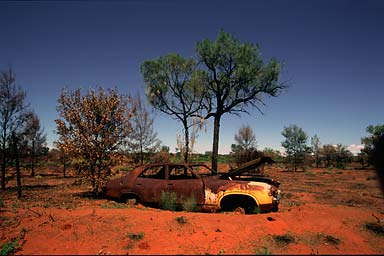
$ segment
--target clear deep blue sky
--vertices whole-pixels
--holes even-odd
[[[234,135],[241,126],[249,124],[255,133],[259,149],[270,147],[281,150],[282,131],[285,126],[296,124],[303,128],[310,138],[317,133],[322,144],[343,144],[353,150],[359,147],[361,137],[366,136],[365,128],[371,124],[384,124],[384,0],[346,1],[340,0],[276,1],[272,0],[258,1],[234,0],[228,1],[179,1],[173,0],[155,1],[126,1],[31,1],[0,1],[0,70],[11,66],[17,75],[17,82],[27,93],[27,100],[40,118],[48,139],[49,147],[56,138],[54,121],[58,116],[56,110],[57,102],[61,89],[66,86],[73,89],[80,87],[87,89],[94,86],[115,87],[122,93],[144,94],[144,83],[139,68],[143,61],[173,52],[186,56],[195,56],[195,43],[204,39],[215,39],[220,28],[242,41],[258,44],[265,62],[273,56],[285,64],[280,80],[289,83],[290,88],[278,98],[265,98],[264,116],[255,110],[241,118],[226,114],[222,120],[219,152],[225,153],[229,152]],[[181,132],[181,126],[163,113],[155,113],[155,128],[162,142],[174,150],[176,143],[176,134]],[[211,150],[213,124],[208,122],[207,131],[200,132],[195,149],[200,152]]]

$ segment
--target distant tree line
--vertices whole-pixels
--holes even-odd
[[[296,125],[290,125],[292,126],[285,127],[282,133],[285,139],[282,143],[282,145],[286,150],[287,157],[286,162],[292,165],[294,170],[300,167],[311,165],[312,163],[317,167],[327,167],[344,168],[353,161],[361,162],[362,168],[375,164],[374,151],[376,145],[380,137],[384,136],[384,125],[368,126],[366,130],[370,135],[361,139],[361,141],[364,147],[358,155],[354,156],[343,144],[328,144],[321,146],[319,137],[315,134],[311,139],[311,145],[308,147],[308,137],[304,130]],[[384,152],[377,152],[382,157],[375,157],[378,158],[384,157]]]
[[[384,138],[384,125],[369,126],[365,129],[370,135],[362,138],[361,141],[364,147],[355,157],[343,144],[328,144],[322,145],[316,133],[310,140],[310,145],[308,136],[302,128],[296,125],[291,125],[283,129],[282,134],[286,140],[281,143],[285,150],[285,157],[278,151],[270,148],[266,148],[262,151],[257,149],[256,138],[250,126],[246,125],[241,127],[234,136],[235,143],[231,145],[231,150],[230,154],[235,165],[239,166],[258,157],[265,156],[271,157],[280,163],[284,163],[288,168],[294,171],[300,169],[313,167],[320,168],[326,168],[331,167],[343,169],[349,164],[353,162],[359,162],[362,168],[379,164],[375,162],[384,159],[384,152],[375,150],[380,138]]]

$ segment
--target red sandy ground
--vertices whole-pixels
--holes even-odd
[[[364,228],[366,223],[373,222],[383,225],[384,219],[383,195],[373,170],[345,170],[313,169],[300,172],[286,172],[278,168],[270,168],[265,171],[269,176],[280,179],[283,196],[279,212],[262,214],[246,215],[231,213],[206,213],[174,212],[140,206],[130,207],[103,199],[95,199],[85,196],[88,187],[77,183],[75,178],[64,178],[47,170],[38,171],[39,176],[32,178],[25,176],[23,180],[25,187],[21,201],[16,199],[15,183],[10,182],[8,190],[0,194],[5,205],[0,212],[1,244],[11,241],[18,241],[19,248],[16,254],[207,254],[369,254],[384,254],[384,237]],[[276,235],[293,238],[292,242],[280,243]],[[136,235],[137,239],[131,236]]]

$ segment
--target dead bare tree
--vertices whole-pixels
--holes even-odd
[[[40,121],[37,115],[33,112],[29,112],[26,117],[26,137],[27,151],[29,151],[29,154],[31,158],[31,176],[35,176],[35,164],[36,156],[40,155],[44,146],[45,146],[46,142],[46,137],[43,130],[40,125]]]
[[[27,107],[24,101],[26,96],[25,92],[21,88],[16,85],[16,77],[14,73],[10,67],[6,70],[0,72],[0,126],[1,166],[1,174],[2,180],[1,185],[1,189],[5,191],[6,185],[6,167],[9,157],[11,151],[12,137],[12,132],[15,131],[20,124],[20,119],[22,118],[25,111]]]
[[[131,102],[135,105],[131,108],[135,107],[135,115],[131,119],[131,131],[128,136],[127,144],[130,151],[135,155],[135,159],[139,159],[137,160],[140,161],[141,165],[144,164],[145,155],[149,153],[153,153],[160,148],[160,141],[157,137],[157,133],[153,129],[153,124],[154,120],[146,108],[139,95],[138,95],[136,99]]]
[[[12,144],[13,152],[15,160],[15,164],[17,180],[17,195],[19,199],[21,198],[22,194],[21,171],[20,173],[20,163],[19,144],[19,139],[15,132],[13,130],[12,135]]]

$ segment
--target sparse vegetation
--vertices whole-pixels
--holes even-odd
[[[136,233],[128,233],[126,234],[128,238],[134,241],[139,241],[143,239],[145,234],[143,233],[145,232],[140,232]]]
[[[331,235],[324,235],[323,239],[324,243],[334,245],[339,245],[341,242],[342,241],[338,238]]]
[[[160,198],[160,206],[162,209],[174,211],[176,210],[176,206],[177,194],[174,192],[168,192],[162,191]]]
[[[316,233],[314,234],[309,232],[305,232],[304,234],[300,236],[298,240],[303,243],[309,245],[313,246],[317,246],[321,244],[327,245],[331,245],[336,246],[340,244],[341,244],[341,239],[333,235],[321,233]]]
[[[234,136],[236,143],[231,145],[231,152],[230,154],[233,158],[236,165],[240,166],[245,163],[262,156],[262,152],[258,152],[256,145],[256,138],[251,127],[248,125],[246,126],[242,126]]]
[[[255,254],[258,255],[270,255],[272,254],[269,248],[267,247],[261,247],[263,248],[259,248],[255,249]]]
[[[384,225],[380,223],[374,222],[369,222],[365,224],[364,227],[371,232],[372,232],[377,235],[382,236],[384,236]]]
[[[19,248],[19,244],[17,240],[13,241],[9,241],[4,244],[1,246],[0,255],[13,255]]]
[[[297,227],[297,233],[275,233],[273,229],[268,236],[263,232],[271,226],[290,221],[298,221],[294,213],[304,209],[308,210],[309,216],[314,219],[318,216],[309,209],[319,204],[323,206],[315,209],[327,211],[324,216],[332,216],[332,205],[337,204],[340,210],[344,209],[354,214],[360,207],[345,207],[360,205],[371,209],[377,218],[373,223],[365,225],[364,219],[359,217],[356,221],[343,216],[343,222],[348,228],[360,226],[363,237],[369,235],[374,242],[383,237],[382,217],[381,212],[374,212],[381,199],[372,196],[381,196],[381,191],[373,185],[373,181],[367,181],[366,177],[375,176],[374,170],[344,170],[341,177],[324,173],[327,169],[314,169],[294,174],[274,169],[279,167],[274,166],[265,170],[273,174],[277,174],[284,187],[282,191],[281,212],[283,219],[276,215],[260,215],[260,220],[265,219],[265,224],[260,225],[260,230],[255,232],[256,237],[254,243],[244,238],[245,243],[228,246],[228,241],[223,238],[227,236],[229,229],[233,224],[228,222],[234,219],[241,223],[244,216],[229,215],[229,219],[225,216],[208,216],[215,222],[206,229],[202,223],[206,223],[203,215],[184,212],[174,213],[161,211],[139,206],[128,210],[123,210],[130,207],[124,203],[120,203],[99,198],[87,189],[88,185],[84,183],[73,183],[77,178],[62,178],[61,169],[37,169],[40,179],[29,177],[29,171],[22,169],[22,173],[28,173],[24,185],[26,193],[22,200],[17,200],[16,196],[10,191],[0,195],[0,199],[6,206],[0,214],[0,227],[5,233],[0,249],[8,255],[16,254],[21,252],[29,254],[29,246],[24,246],[25,240],[14,235],[24,227],[34,230],[27,238],[29,242],[36,241],[31,237],[36,231],[33,226],[26,225],[21,216],[31,216],[36,222],[36,227],[40,223],[44,223],[41,227],[44,231],[44,226],[57,225],[61,227],[73,227],[64,231],[85,244],[84,239],[94,237],[100,233],[100,226],[109,225],[117,232],[115,239],[122,240],[118,247],[121,252],[137,253],[144,252],[153,253],[152,242],[157,231],[166,232],[173,238],[185,234],[206,236],[208,244],[212,232],[223,241],[222,245],[208,249],[205,242],[198,245],[188,244],[179,245],[181,250],[173,248],[177,254],[205,254],[246,254],[267,255],[279,253],[295,253],[297,248],[295,244],[308,246],[308,254],[312,252],[349,253],[348,246],[351,242],[349,235],[340,232],[328,233],[323,233],[324,226],[310,228],[302,234],[301,229]],[[64,209],[72,208],[74,213],[88,207],[89,215],[73,220],[63,217],[60,212],[68,212]],[[186,206],[195,204],[192,196],[181,201],[176,210],[188,210]],[[168,192],[164,198],[171,198],[171,205],[176,202],[176,194],[172,195]],[[382,245],[376,247],[372,245],[371,252],[378,252]],[[112,247],[103,249],[104,254],[117,249]],[[358,236],[359,229],[351,228],[352,232]],[[124,159],[117,168],[125,165],[128,160]],[[16,189],[14,180],[8,189]],[[338,187],[333,186],[335,180],[339,180]],[[146,242],[149,232],[153,232],[150,238]],[[183,207],[184,200],[191,202]],[[332,166],[334,175],[338,170]],[[303,179],[301,183],[297,183],[298,178]],[[371,242],[364,242],[367,248]],[[89,222],[85,222],[85,217],[90,218]],[[91,222],[100,219],[98,224]],[[291,222],[296,226],[300,222]],[[335,220],[333,215],[329,221]],[[144,214],[145,218],[137,217]],[[164,224],[163,212],[166,219]],[[221,223],[215,223],[220,219]],[[310,201],[314,204],[309,206]],[[269,216],[273,219],[268,221]],[[154,224],[153,228],[150,223]],[[185,248],[184,252],[181,247]]]
[[[189,212],[193,212],[196,211],[197,207],[197,202],[194,196],[192,194],[191,196],[185,199],[182,205],[182,209],[185,211]]]
[[[122,171],[127,172],[132,170],[133,168],[128,167],[124,166],[123,166],[116,168],[116,171],[117,173]]]
[[[286,234],[282,235],[273,235],[272,237],[275,243],[280,247],[285,247],[292,243],[295,243],[295,238],[290,234]]]
[[[180,217],[176,217],[176,221],[180,224],[186,224],[188,222],[186,217],[182,216],[178,216]]]
[[[122,209],[129,208],[129,206],[128,205],[123,203],[119,203],[112,201],[113,202],[109,202],[101,204],[100,207],[106,209]]]
[[[160,151],[160,152],[155,153],[151,159],[150,162],[153,163],[162,163],[171,162],[171,157],[170,153],[164,151]]]
[[[126,238],[127,236],[129,239],[128,244],[124,247],[127,249],[131,249],[135,246],[137,242],[143,239],[145,234],[143,233],[145,232],[132,233],[130,232],[126,234]]]

